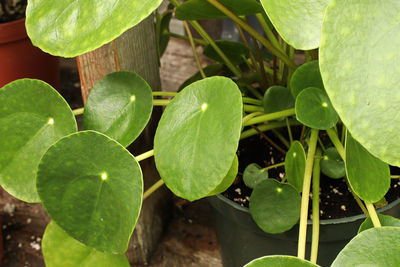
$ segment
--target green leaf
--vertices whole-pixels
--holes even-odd
[[[213,64],[211,64],[207,66],[204,68],[203,69],[204,72],[207,77],[215,76],[219,75],[224,76],[226,75],[223,75],[224,70],[223,69],[223,64],[217,63]],[[202,79],[202,77],[199,71],[197,72],[186,80],[179,86],[178,91],[179,92],[187,86],[194,82]]]
[[[397,218],[390,216],[386,215],[378,214],[379,220],[382,226],[389,226],[400,227],[400,220]],[[358,233],[362,232],[371,228],[374,228],[374,226],[370,217],[367,217],[361,225],[358,231]]]
[[[245,169],[243,175],[243,180],[247,187],[252,188],[253,188],[260,182],[268,179],[268,171],[263,170],[259,165],[255,163],[250,163]]]
[[[241,94],[236,84],[228,78],[215,76],[193,83],[181,91],[170,103],[166,108],[158,125],[154,142],[155,161],[158,170],[167,187],[178,196],[192,201],[209,195],[223,180],[231,167],[234,156],[235,157],[241,130],[242,118],[242,99]]]
[[[352,189],[362,200],[372,203],[380,201],[385,195],[389,189],[390,185],[390,172],[389,165],[372,155],[362,146],[347,132],[345,148],[346,152],[345,160],[347,178]]]
[[[72,237],[85,244],[98,250],[122,255],[127,249],[129,240],[141,210],[143,187],[142,174],[139,164],[131,154],[117,142],[102,134],[92,131],[84,131],[67,136],[55,143],[44,155],[38,168],[37,183],[37,189],[43,205],[50,216],[57,224]]]
[[[296,99],[295,107],[297,120],[309,127],[314,129],[325,130],[331,128],[336,125],[338,120],[338,116],[331,103],[328,97],[323,89],[313,87],[309,87],[300,92]]]
[[[298,192],[302,192],[304,177],[306,161],[306,155],[304,149],[302,145],[299,141],[295,141],[291,144],[290,148],[285,157],[285,168],[286,178],[289,184],[290,184],[296,188]]]
[[[157,13],[156,16],[156,35],[158,51],[159,57],[161,58],[165,51],[168,45],[170,39],[169,32],[169,25],[172,18],[173,11],[173,7],[170,3],[170,5],[168,5],[168,9],[162,14]]]
[[[317,267],[319,266],[311,263],[311,262],[304,260],[302,260],[296,257],[292,256],[265,256],[260,258],[259,258],[252,261],[245,265],[245,267]]]
[[[260,0],[268,16],[280,35],[285,41],[296,49],[303,50],[308,50],[318,48],[320,43],[321,29],[325,11],[330,0],[299,0],[295,1],[289,0],[281,0],[277,1],[265,0]],[[299,25],[301,25],[301,30],[299,30]]]
[[[235,156],[232,164],[230,169],[227,174],[223,180],[208,196],[215,195],[222,193],[228,189],[231,186],[235,179],[238,173],[238,164],[239,166],[238,158],[239,157]]]
[[[59,56],[66,57],[74,57],[93,50],[111,41],[146,18],[161,4],[162,0],[150,0],[146,1],[138,0],[121,0],[105,1],[87,0],[83,1],[67,0],[47,1],[49,0],[29,0],[26,12],[26,24],[27,32],[33,44],[48,53]]]
[[[351,240],[339,254],[330,267],[352,267],[356,266],[391,267],[395,267],[399,266],[400,260],[400,228],[396,227],[383,227],[379,228],[375,228],[364,231],[359,234]]]
[[[216,8],[212,5],[206,1],[202,0],[189,0],[180,5],[176,10],[175,17],[180,20],[194,20],[226,18],[226,16]],[[263,12],[262,6],[255,0],[219,0],[219,2],[229,9],[235,14],[239,16],[249,15]]]
[[[398,139],[400,128],[400,107],[399,103],[400,99],[399,83],[397,78],[399,74],[398,62],[400,58],[399,50],[400,36],[399,12],[400,2],[395,0],[388,0],[383,3],[373,0],[356,0],[354,1],[332,1],[328,7],[322,31],[322,37],[320,53],[320,62],[321,72],[327,92],[338,114],[355,139],[372,154],[391,165],[400,166],[400,143]],[[372,16],[364,15],[373,12]]]
[[[126,256],[106,253],[98,251],[92,248],[88,247],[71,237],[58,226],[54,222],[50,222],[46,228],[43,238],[42,245],[43,256],[45,261],[46,267],[77,267],[75,266],[94,267],[104,266],[111,267],[128,267],[130,266]]]
[[[5,190],[17,198],[27,202],[40,202],[36,189],[36,174],[38,165],[41,158],[48,148],[56,141],[62,137],[77,131],[77,126],[73,113],[65,100],[60,96],[58,92],[49,85],[39,80],[23,79],[12,82],[0,89],[0,184]]]
[[[297,68],[293,74],[290,81],[290,87],[292,95],[296,98],[299,93],[304,89],[310,87],[314,87],[324,89],[324,87],[319,67],[319,63],[316,59],[315,61],[311,61],[304,64]]]
[[[295,100],[291,94],[290,90],[287,88],[280,86],[273,86],[269,88],[265,92],[264,96],[263,101],[264,110],[266,114],[280,111],[293,108],[295,105]]]
[[[216,40],[215,43],[224,53],[227,57],[233,64],[238,65],[244,62],[245,60],[249,55],[249,50],[247,46],[242,43],[228,40]],[[216,61],[222,63],[226,63],[214,49],[211,45],[207,45],[204,49],[203,54],[212,59]]]
[[[345,164],[337,150],[333,147],[328,147],[325,151],[322,159],[320,163],[322,173],[331,178],[337,179],[342,178],[346,175]]]
[[[262,230],[268,233],[282,233],[292,228],[298,221],[300,213],[301,199],[299,194],[293,186],[289,184],[280,183],[273,179],[268,179],[257,184],[252,193],[250,199],[250,212],[253,219]]]
[[[83,126],[85,130],[95,130],[105,134],[119,142],[126,147],[132,143],[140,134],[147,124],[151,116],[153,105],[152,91],[149,85],[138,74],[131,72],[114,72],[101,79],[93,88],[88,97],[85,107],[83,117]]]

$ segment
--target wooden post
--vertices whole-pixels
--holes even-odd
[[[118,38],[110,43],[96,50],[78,57],[77,60],[81,82],[81,89],[84,102],[96,82],[109,73],[120,70],[133,71],[142,76],[149,84],[153,90],[161,90],[161,86],[159,72],[159,62],[157,50],[154,26],[154,16],[152,15],[139,24],[126,32]],[[128,251],[128,257],[131,263],[136,264],[147,264],[149,258],[159,242],[162,234],[170,206],[170,196],[167,189],[163,188],[156,192],[143,203],[141,214],[130,243]],[[161,108],[155,108],[150,122],[141,135],[129,149],[135,156],[152,149],[155,129],[161,113]],[[150,186],[160,178],[155,168],[153,157],[141,162],[144,177],[145,189]]]

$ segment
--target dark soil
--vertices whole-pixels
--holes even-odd
[[[0,0],[0,23],[8,22],[16,20],[25,17],[25,11],[27,3],[27,0]]]
[[[273,147],[263,138],[258,135],[245,139],[240,142],[238,151],[239,163],[239,173],[233,185],[223,194],[230,199],[245,207],[249,207],[249,201],[252,190],[243,183],[242,176],[245,167],[251,163],[257,163],[262,167],[266,167],[284,161],[285,155],[281,152]],[[349,191],[346,183],[344,179],[333,179],[321,174],[320,187],[320,211],[321,219],[336,219],[361,214],[362,212],[352,195]],[[392,202],[400,197],[400,179],[392,179],[391,187],[385,197],[388,203]],[[270,178],[275,178],[280,181],[285,175],[283,166],[268,171]],[[283,144],[272,134],[268,136],[281,147],[285,148]],[[396,174],[400,173],[399,169],[391,167],[391,173]],[[311,207],[312,195],[310,193],[310,215],[312,212]],[[320,138],[324,141],[324,135]]]

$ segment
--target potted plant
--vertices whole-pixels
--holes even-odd
[[[27,0],[2,0],[0,3],[0,57],[2,60],[0,64],[0,87],[8,83],[17,79],[24,78],[35,78],[43,80],[58,88],[59,84],[59,65],[58,58],[50,55],[33,46],[26,33],[25,26],[25,11]]]
[[[258,227],[255,234],[271,240],[274,234],[274,245],[282,245],[284,238],[297,245],[297,256],[271,255],[252,260],[246,266],[317,266],[318,244],[321,238],[321,265],[326,266],[333,258],[327,253],[340,251],[331,266],[355,266],[364,264],[376,266],[397,266],[399,262],[400,227],[398,218],[376,214],[376,206],[398,216],[397,201],[386,203],[392,178],[399,178],[390,172],[390,166],[399,166],[397,134],[399,105],[396,89],[397,65],[396,42],[399,38],[396,21],[399,5],[395,0],[383,5],[372,0],[295,2],[291,1],[243,0],[238,1],[190,0],[182,4],[175,0],[171,0],[176,17],[188,21],[185,25],[192,48],[197,42],[205,45],[204,53],[219,63],[203,68],[198,61],[199,73],[189,79],[178,93],[152,92],[146,82],[135,73],[118,72],[105,76],[91,92],[84,108],[72,111],[55,90],[41,81],[25,79],[13,82],[0,89],[0,183],[8,192],[25,201],[42,203],[52,219],[43,238],[43,252],[47,266],[128,266],[127,259],[123,255],[139,214],[142,201],[164,184],[175,194],[191,201],[209,196],[220,195],[211,200],[217,212],[230,209],[239,225]],[[28,3],[26,26],[32,42],[45,51],[61,56],[72,57],[94,49],[110,41],[151,13],[162,2],[120,1],[114,5],[97,8],[94,1],[84,5],[74,1],[57,2],[33,0]],[[237,152],[239,142],[258,133],[284,155],[264,168],[251,163],[243,167],[242,181],[251,189],[250,212],[221,196],[235,181],[239,167]],[[321,184],[343,178],[340,183],[345,185],[367,218],[358,230],[362,215],[338,221],[320,221],[319,192]],[[243,37],[243,43],[213,41],[195,20],[227,16],[235,22],[242,36],[245,30],[255,40],[252,48]],[[134,157],[124,148],[135,140],[149,119],[153,105],[166,105],[157,129],[153,150]],[[157,169],[162,179],[144,193],[139,161],[155,156]],[[267,38],[250,27],[241,17],[256,13]],[[311,261],[305,261],[308,223],[312,224]],[[163,43],[169,36],[166,23],[157,23],[158,40]],[[295,50],[305,50],[307,62],[299,66],[294,62]],[[83,131],[78,132],[74,115],[83,113]],[[284,165],[286,176],[271,176],[268,172]],[[240,236],[239,230],[230,230],[220,240],[230,242],[228,234]],[[192,39],[188,22],[204,40]],[[308,221],[311,182],[312,187],[312,221]],[[325,245],[330,236],[340,244]],[[335,235],[345,231],[351,236],[342,238]],[[350,225],[351,229],[342,228],[343,222]],[[282,255],[281,249],[272,252]],[[104,9],[111,11],[104,17]],[[138,10],[133,17],[130,10]],[[302,24],[302,32],[295,28]],[[324,224],[332,224],[327,231]],[[229,266],[239,262],[225,262]],[[342,205],[349,207],[349,200]]]

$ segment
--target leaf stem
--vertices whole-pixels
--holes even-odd
[[[275,165],[268,166],[260,170],[265,171],[276,168],[283,166],[284,166],[285,162],[280,162],[282,163],[273,164]]]
[[[153,99],[153,105],[156,106],[165,106],[169,104],[171,100],[167,99]]]
[[[249,105],[245,104],[244,106],[243,104],[244,111],[247,112],[264,112],[264,108],[260,106],[253,105]]]
[[[319,208],[319,200],[320,178],[320,163],[321,153],[320,149],[317,148],[315,161],[313,170],[312,187],[312,235],[311,254],[310,261],[316,265],[318,252],[319,234],[319,219],[320,215]]]
[[[135,157],[138,162],[139,162],[146,159],[151,157],[154,156],[154,149],[149,151],[148,151]]]
[[[259,130],[264,132],[273,129],[285,127],[286,123],[283,121],[281,122],[270,122],[267,124],[258,125],[257,127]],[[245,131],[244,131],[241,133],[240,140],[250,137],[259,133],[254,129],[250,129]],[[296,120],[290,120],[291,125],[301,125],[301,123]]]
[[[329,128],[331,129],[327,129],[326,131],[333,144],[337,150],[339,154],[342,158],[344,161],[345,159],[345,150],[341,142],[338,137],[338,136],[334,128]]]
[[[147,199],[148,197],[164,184],[164,181],[161,179],[159,180],[148,189],[144,192],[143,196],[143,200]]]
[[[316,150],[318,136],[319,130],[315,129],[311,129],[311,133],[308,152],[307,155],[305,171],[302,192],[301,206],[300,221],[299,229],[298,248],[298,252],[297,257],[301,259],[305,259],[306,239],[308,210],[310,189],[312,172],[313,170],[314,158]]]
[[[373,204],[366,201],[365,202],[366,206],[368,210],[371,220],[373,223],[374,227],[380,227],[382,226],[380,222],[379,218],[376,212],[375,208]]]
[[[189,38],[186,36],[170,32],[166,33],[170,36],[175,38],[184,40],[189,41]],[[208,45],[207,44],[207,42],[203,40],[195,38],[193,38],[193,41],[198,44],[204,46]]]
[[[275,35],[269,26],[261,13],[257,13],[259,14],[256,14],[256,18],[257,18],[264,32],[271,43],[276,49],[281,50],[282,50],[282,48],[279,43]]]
[[[187,22],[185,20],[184,22],[184,26],[186,30],[189,40],[193,53],[194,58],[200,73],[203,79],[206,78],[206,74],[205,74],[203,69],[201,65],[199,57],[197,53],[195,44],[193,39],[192,34]]]
[[[271,113],[256,117],[246,122],[243,126],[248,126],[273,120],[286,117],[291,116],[295,114],[295,109],[293,108],[291,109],[289,109],[277,112]]]
[[[272,131],[277,138],[281,141],[286,148],[290,148],[290,144],[288,140],[277,130],[276,129],[272,129]]]
[[[227,16],[231,19],[236,23],[238,24],[252,36],[260,42],[266,48],[273,54],[275,55],[288,65],[290,67],[294,69],[297,67],[289,58],[283,51],[279,50],[274,46],[265,38],[248,24],[219,2],[216,0],[207,0],[207,1]]]
[[[248,97],[244,97],[242,98],[243,102],[244,103],[258,105],[258,106],[262,106],[262,101],[260,100]]]
[[[154,96],[172,96],[172,97],[177,95],[177,92],[173,92],[161,91],[153,91],[152,94]]]
[[[290,144],[290,146],[293,142],[293,137],[290,124],[289,121],[289,120],[286,116],[285,120],[287,127],[288,133]]]
[[[76,116],[80,115],[84,113],[84,108],[82,108],[84,107],[72,110],[73,114]]]

